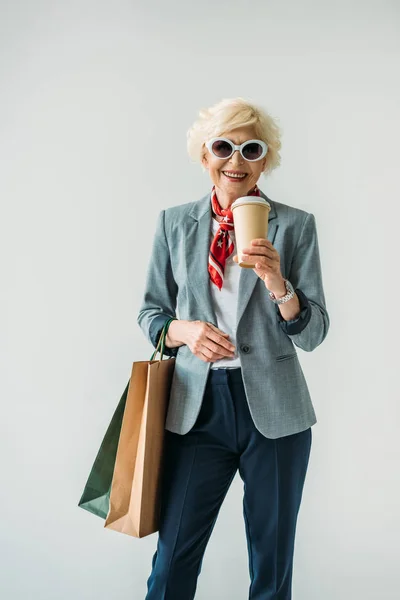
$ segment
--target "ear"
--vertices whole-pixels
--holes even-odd
[[[203,170],[208,169],[208,160],[206,155],[205,153],[202,157],[201,161],[203,168]]]

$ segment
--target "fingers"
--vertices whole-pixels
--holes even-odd
[[[263,246],[271,248],[271,249],[275,247],[273,245],[269,240],[262,238],[252,239],[251,244],[253,246]]]
[[[215,359],[219,358],[232,357],[234,356],[235,352],[234,353],[235,348],[230,342],[228,346],[222,343],[221,344],[215,343],[210,340],[208,340],[203,343],[201,350],[202,352],[207,354],[211,358],[216,357]],[[222,342],[226,341],[221,338]]]
[[[273,259],[268,259],[267,260],[265,256],[253,255],[249,255],[243,254],[242,257],[243,261],[248,262],[251,258],[253,262],[266,269],[273,268],[274,264]]]
[[[225,336],[228,336],[229,334],[224,332],[218,328],[216,327],[211,323],[207,323],[209,326],[219,333]]]
[[[208,361],[214,361],[223,358],[235,356],[235,347],[229,340],[229,334],[222,331],[217,327],[210,323],[206,323],[207,326],[204,331],[205,339],[201,339],[199,340],[202,345],[200,353],[206,356]]]
[[[272,249],[270,249],[264,246],[263,247],[253,248],[244,248],[242,251],[242,255],[250,255],[256,257],[266,257],[272,259],[274,259],[276,252]]]
[[[215,352],[219,352],[218,347],[219,345],[227,349],[228,351],[233,352],[235,349],[234,345],[227,338],[229,337],[228,334],[212,326],[212,330],[209,329],[205,332],[208,339],[215,343],[211,345],[208,342],[208,346],[213,348]]]
[[[219,347],[219,351],[214,351],[207,347],[203,345],[201,350],[200,350],[195,354],[207,362],[214,362],[221,359],[226,358],[232,358],[234,355],[234,353],[221,353],[221,347]]]
[[[198,320],[190,323],[191,329],[191,334],[188,339],[187,343],[192,353],[205,362],[213,362],[223,358],[231,357],[235,357],[235,346],[229,340],[229,334],[222,331],[211,323]]]

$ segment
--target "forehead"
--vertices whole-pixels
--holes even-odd
[[[227,130],[222,133],[221,136],[227,138],[233,142],[238,145],[242,143],[247,140],[255,139],[256,135],[253,126],[247,126],[231,130]]]

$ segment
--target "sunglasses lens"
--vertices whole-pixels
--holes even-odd
[[[255,142],[251,142],[245,146],[244,147],[242,151],[245,158],[247,160],[251,161],[256,160],[262,155],[263,149],[261,145],[259,143]]]
[[[212,147],[212,151],[217,157],[222,158],[228,158],[232,153],[232,149],[231,145],[227,142],[223,140],[217,140],[213,143]]]

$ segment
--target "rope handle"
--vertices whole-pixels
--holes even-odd
[[[176,318],[170,318],[165,323],[161,333],[158,341],[157,346],[150,359],[150,361],[153,361],[158,352],[160,352],[160,359],[158,360],[163,360],[163,358],[165,347],[165,339],[170,325],[173,320],[176,320]]]

